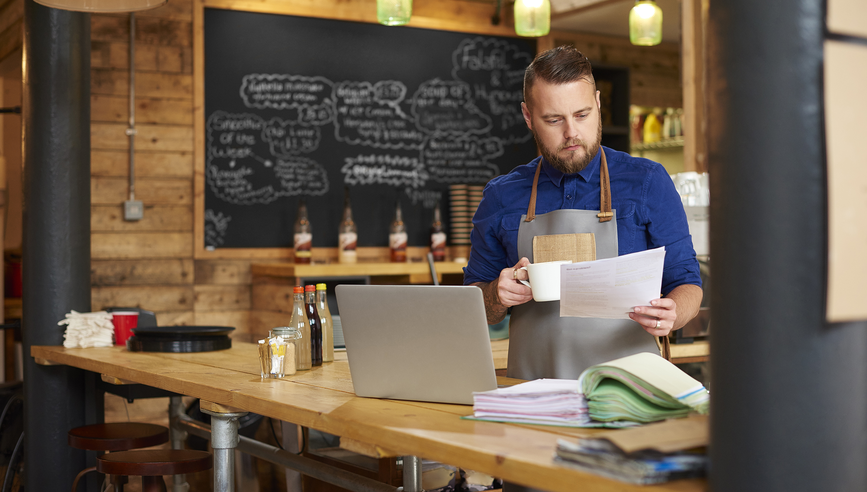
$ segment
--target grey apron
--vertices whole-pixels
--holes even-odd
[[[592,365],[644,351],[660,353],[655,339],[634,321],[587,318],[560,317],[560,301],[540,302],[532,301],[512,308],[509,332],[508,377],[529,380],[543,378],[577,379],[582,371]],[[518,255],[533,261],[532,241],[534,236],[560,234],[595,233],[597,259],[616,257],[618,253],[616,211],[612,211],[607,161],[602,147],[600,169],[601,211],[575,210],[558,210],[535,216],[535,201],[541,161],[536,169],[527,216],[523,216],[518,232]]]

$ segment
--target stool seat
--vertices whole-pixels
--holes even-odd
[[[213,459],[210,453],[204,451],[190,450],[156,449],[154,450],[135,450],[110,453],[97,458],[97,471],[105,474],[116,475],[157,476],[195,473],[213,468]]]
[[[154,424],[125,422],[117,423],[96,424],[74,428],[68,432],[68,444],[73,447],[79,449],[97,451],[123,451],[154,446],[169,442],[169,433],[166,427]]]

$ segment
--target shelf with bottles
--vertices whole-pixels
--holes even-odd
[[[640,152],[650,150],[680,149],[682,149],[684,145],[684,140],[682,136],[675,138],[671,138],[651,143],[640,143],[631,145],[631,152]]]
[[[639,152],[654,150],[681,149],[685,143],[682,129],[683,113],[682,108],[664,108],[632,105],[630,109],[630,152]]]

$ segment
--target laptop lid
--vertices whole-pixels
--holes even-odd
[[[448,403],[473,404],[472,392],[496,389],[497,384],[481,288],[470,286],[387,285],[338,285],[335,290],[341,317],[351,376],[355,392],[357,396]]]

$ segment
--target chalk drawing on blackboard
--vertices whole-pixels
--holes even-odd
[[[525,69],[533,60],[528,52],[519,51],[516,46],[502,39],[478,37],[463,39],[451,56],[453,61],[452,78],[465,82],[472,86],[474,103],[493,120],[493,130],[499,133],[505,144],[529,141],[531,137],[522,115],[520,104],[523,100],[522,88]]]
[[[335,127],[335,137],[338,141],[353,145],[360,145],[384,149],[419,149],[424,139],[425,135],[414,127],[414,120],[403,112],[399,104],[403,101],[406,93],[406,86],[401,81],[381,81],[374,84],[365,81],[361,82],[343,81],[334,85]]]
[[[470,85],[459,81],[445,81],[438,79],[432,79],[421,84],[412,98],[412,113],[415,117],[418,128],[430,134],[443,135],[485,134],[491,130],[491,119],[483,113],[472,103]]]
[[[294,156],[284,160],[280,158],[274,168],[274,174],[279,180],[281,188],[280,196],[315,195],[323,195],[329,191],[329,183],[326,170],[322,165],[306,157]]]
[[[412,205],[421,204],[423,208],[432,209],[436,206],[437,200],[442,201],[442,191],[428,190],[424,189],[420,190],[409,187],[406,187],[404,191],[405,195],[411,200]]]
[[[407,186],[413,188],[422,188],[430,177],[423,163],[416,158],[395,155],[375,154],[368,154],[344,158],[345,163],[341,169],[344,183],[350,185],[365,185],[380,184],[398,187]]]
[[[269,144],[271,155],[284,158],[294,155],[313,152],[318,149],[321,139],[321,131],[319,127],[300,126],[295,121],[286,121],[279,118],[273,118],[266,123],[262,133],[262,139]]]
[[[468,136],[460,138],[433,137],[426,141],[421,152],[421,159],[424,163],[431,180],[447,183],[485,183],[500,173],[498,166],[488,161],[504,154],[504,146],[498,137],[480,137]]]
[[[266,204],[284,196],[307,195],[321,195],[329,190],[327,174],[323,166],[312,160],[285,152],[285,141],[276,147],[281,153],[275,154],[272,150],[278,128],[286,129],[273,119],[271,125],[255,114],[237,114],[217,111],[208,117],[206,124],[206,164],[205,173],[206,181],[216,197],[229,203],[244,205]]]
[[[216,213],[210,209],[205,210],[205,246],[213,248],[223,245],[225,236],[228,229],[229,222],[233,219],[231,216],[224,215],[222,212]]]

